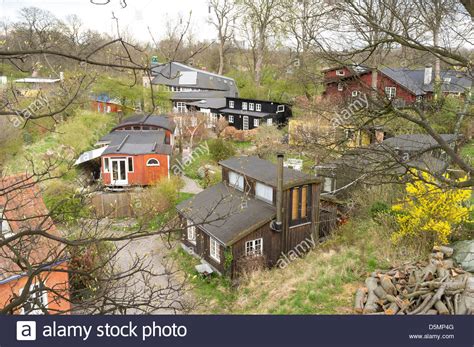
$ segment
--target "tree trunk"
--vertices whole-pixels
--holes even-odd
[[[434,72],[434,99],[437,100],[441,95],[441,79],[440,75],[441,71],[441,62],[439,57],[435,57]],[[437,28],[433,30],[433,44],[435,48],[439,46],[439,29]]]

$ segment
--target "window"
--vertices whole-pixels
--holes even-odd
[[[181,113],[185,113],[187,111],[186,106],[184,102],[176,102],[176,108],[177,112]]]
[[[311,220],[311,187],[307,185],[303,185],[305,186],[295,187],[290,190],[291,194],[291,219],[290,226],[293,226],[310,222]]]
[[[210,257],[217,261],[218,262],[220,262],[220,251],[219,253],[220,248],[218,242],[214,239],[211,236],[210,241],[210,247],[209,251],[210,253]]]
[[[27,298],[21,309],[21,314],[36,315],[44,314],[44,310],[48,308],[48,297],[47,292],[44,287],[44,284],[40,282],[41,283],[36,283],[31,285]],[[20,290],[20,296],[24,289],[24,288]]]
[[[345,75],[345,71],[341,69],[342,70],[336,70],[336,75],[339,76],[343,76]]]
[[[234,123],[234,116],[233,115],[229,115],[228,119],[229,123]]]
[[[254,103],[249,103],[249,109],[250,111],[254,111]]]
[[[242,191],[244,190],[244,177],[241,175],[234,172],[229,172],[229,185]]]
[[[0,207],[0,226],[1,236],[4,236],[2,237],[7,238],[13,236],[13,234],[12,232],[9,224],[5,217],[4,218],[3,208]]]
[[[273,119],[271,118],[269,118],[266,120],[267,124],[267,125],[271,126],[273,123]]]
[[[253,121],[254,125],[254,127],[258,127],[259,125],[259,119],[254,119],[254,123]]]
[[[338,91],[343,91],[343,84],[342,83],[338,83],[337,88]]]
[[[234,101],[229,101],[229,108],[234,108]]]
[[[396,97],[396,87],[385,87],[385,93],[388,99],[390,100]]]
[[[242,102],[242,110],[247,110],[247,102]]]
[[[160,162],[156,159],[155,158],[151,158],[150,160],[149,158],[146,164],[146,166],[160,166]]]
[[[264,239],[260,238],[255,240],[247,241],[245,245],[245,255],[248,256],[261,256],[263,253],[263,240]]]
[[[128,172],[134,172],[133,159],[133,157],[128,157]]]
[[[268,202],[273,203],[273,187],[264,184],[257,181],[256,186],[256,193],[255,191],[256,197],[257,197]]]
[[[277,112],[284,112],[285,110],[285,105],[278,105],[277,108]]]
[[[352,92],[352,97],[356,97],[361,93],[359,91],[355,90],[353,91]]]
[[[261,104],[256,104],[256,111],[259,111],[260,113],[261,109]]]
[[[104,158],[104,171],[105,173],[109,173],[110,172],[109,159],[110,158]]]
[[[191,220],[187,220],[187,239],[190,243],[195,244],[196,244],[196,226],[194,226],[192,221]]]

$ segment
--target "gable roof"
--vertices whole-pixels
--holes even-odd
[[[151,84],[161,84],[170,86],[207,89],[209,90],[224,91],[228,92],[227,96],[234,96],[237,92],[237,88],[234,79],[202,70],[177,62],[171,62],[151,68],[154,77]]]
[[[276,208],[272,205],[252,197],[221,182],[209,188],[208,188],[189,199],[177,205],[177,210],[186,218],[190,220],[200,228],[224,245],[231,245],[249,233],[255,230],[259,227],[271,221],[276,215]]]
[[[0,178],[0,205],[3,211],[3,218],[7,220],[11,230],[14,234],[24,231],[35,230],[47,233],[54,236],[60,236],[51,218],[41,195],[41,191],[37,183],[31,177],[24,174]],[[11,242],[11,246],[24,257],[25,257],[32,266],[41,266],[51,261],[58,261],[63,251],[62,245],[58,242],[40,235],[26,235],[18,239]],[[23,270],[20,269],[16,263],[16,257],[8,247],[2,247],[0,250],[0,281],[8,279],[12,276],[23,274]]]
[[[113,154],[125,154],[132,155],[151,154],[153,153],[170,155],[172,152],[172,146],[165,144],[165,131],[113,131],[100,139],[100,143],[108,143],[108,147],[103,151],[102,155]]]
[[[119,124],[113,130],[126,126],[132,126],[136,125],[155,126],[163,128],[171,131],[172,132],[175,130],[176,126],[174,122],[166,116],[162,115],[143,115],[137,114],[126,118]]]
[[[276,188],[277,182],[277,166],[270,161],[261,159],[255,156],[242,156],[240,157],[235,157],[219,162],[220,165],[236,172],[244,175]],[[284,168],[283,183],[285,189],[301,184],[316,182],[320,182],[320,180],[314,176],[295,170],[288,168]]]
[[[387,139],[382,142],[381,146],[388,146],[393,149],[398,149],[411,152],[421,152],[440,147],[438,142],[430,135],[426,134],[404,134],[393,137]],[[440,134],[441,138],[448,143],[456,142],[455,141],[460,138],[454,134]]]

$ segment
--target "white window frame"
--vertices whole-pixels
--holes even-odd
[[[161,165],[159,160],[155,158],[149,158],[146,163],[146,166],[149,167],[157,167],[161,166]],[[153,160],[157,162],[157,164],[150,164],[150,160],[151,161]]]
[[[253,121],[254,128],[255,127],[259,127],[260,124],[259,119],[255,118]]]
[[[233,115],[229,115],[228,119],[229,121],[229,123],[234,123],[234,116]]]
[[[218,242],[214,238],[210,237],[210,241],[209,252],[210,257],[219,263],[220,263],[220,246]]]
[[[357,97],[358,96],[360,92],[358,90],[354,90],[354,92],[353,90],[351,94],[352,96],[353,97]]]
[[[242,102],[242,110],[247,110],[247,104],[248,106],[247,102]]]
[[[256,104],[255,106],[255,110],[259,112],[261,111],[262,107],[261,106],[263,105],[259,104]]]
[[[249,111],[254,111],[254,103],[250,103],[248,104],[249,108]]]
[[[323,188],[323,192],[331,192],[333,191],[332,186],[333,188],[333,183],[335,180],[334,178],[330,177],[324,177]]]
[[[230,100],[229,103],[229,108],[234,108],[235,105],[233,100]]]
[[[108,157],[104,157],[103,159],[104,173],[110,173],[110,159]]]
[[[33,305],[32,303],[33,309],[29,312],[25,312],[25,307],[21,307],[20,312],[21,315],[43,315],[44,313],[43,308],[46,310],[48,309],[48,292],[44,289],[39,292],[39,286],[42,285],[46,288],[46,283],[37,282],[32,284],[31,284],[27,299],[26,299],[25,303],[29,301],[32,295],[36,295],[36,298],[40,298],[40,300],[42,307],[38,307],[36,302],[34,302],[35,298],[33,298]],[[20,296],[25,288],[24,289],[24,287],[18,292]],[[38,291],[40,295],[38,297]],[[35,289],[36,286],[38,289]]]
[[[272,118],[268,118],[266,121],[266,122],[268,126],[272,126],[273,124],[273,119]]]
[[[196,227],[192,221],[191,220],[187,220],[187,240],[191,243],[195,245],[196,245]]]
[[[345,71],[343,69],[340,69],[336,70],[336,76],[345,76]]]
[[[242,191],[244,190],[244,176],[233,171],[229,171],[229,185],[233,187]]]
[[[185,102],[176,102],[176,108],[178,113],[186,113],[187,111],[186,105]]]
[[[392,86],[393,87],[385,87],[385,93],[388,99],[391,100],[395,98],[396,96],[396,92],[397,88]]]
[[[266,202],[273,203],[273,187],[267,185],[260,182],[256,182],[255,191],[255,196],[260,199]]]
[[[278,105],[277,108],[277,113],[282,112],[286,111],[285,110],[285,105]]]
[[[258,239],[247,241],[245,244],[245,255],[248,256],[262,256],[263,254],[263,238],[258,238]]]
[[[343,89],[343,84],[342,83],[338,83],[337,88],[338,91],[343,91],[344,87]]]

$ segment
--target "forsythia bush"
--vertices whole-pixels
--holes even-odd
[[[433,177],[426,173],[421,173],[422,180],[418,178],[416,174],[413,182],[406,184],[406,198],[397,204],[392,206],[392,210],[396,212],[396,219],[400,229],[392,235],[392,240],[397,243],[402,239],[408,237],[414,237],[419,239],[424,242],[424,245],[430,247],[434,244],[447,244],[450,236],[454,228],[469,218],[469,213],[470,209],[466,202],[470,199],[471,193],[471,189],[459,189],[441,188],[436,185],[436,181]]]

